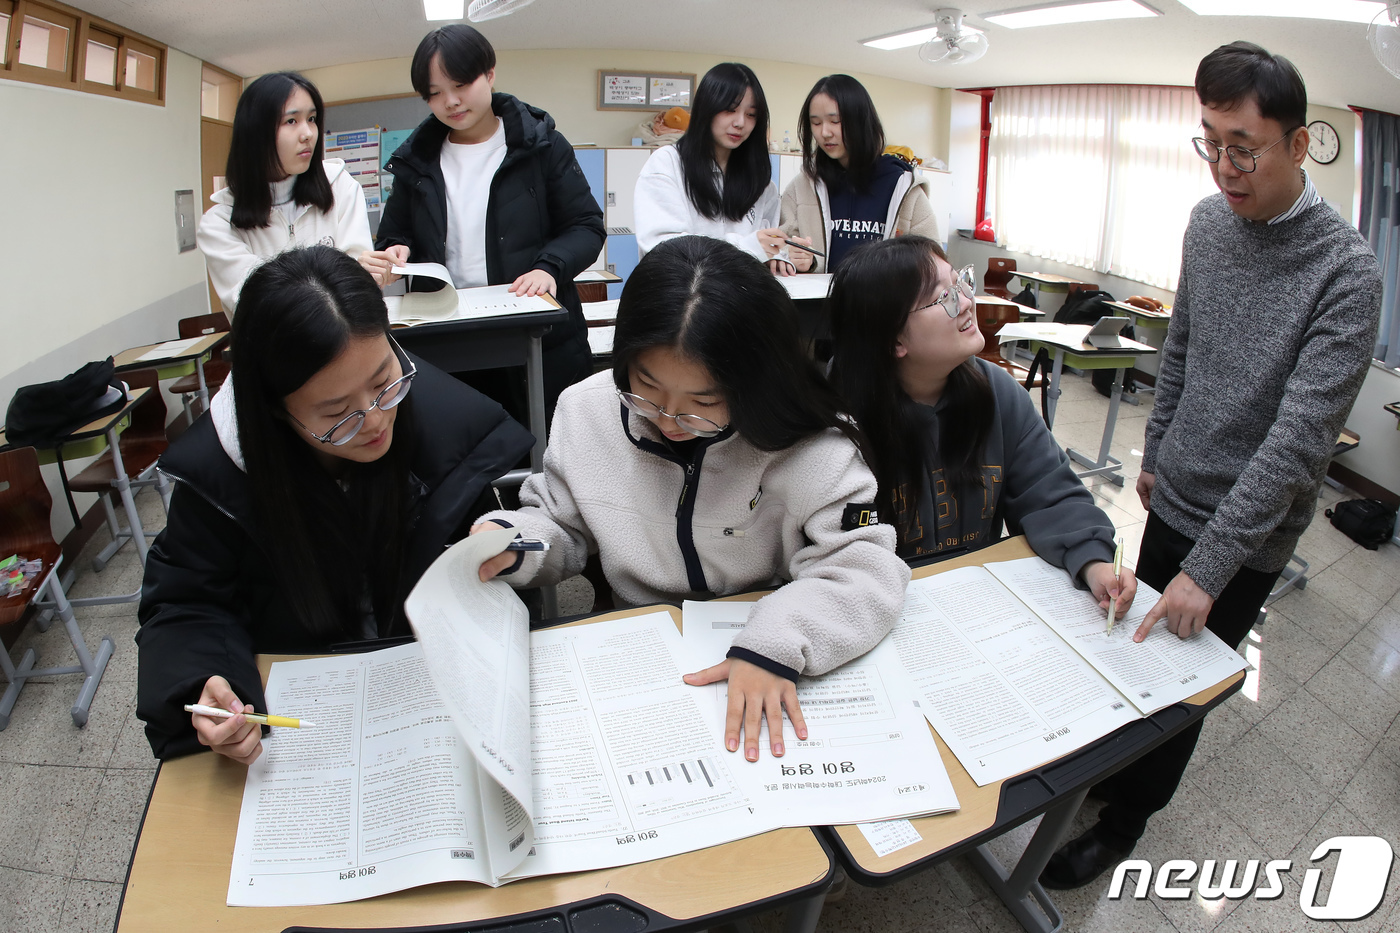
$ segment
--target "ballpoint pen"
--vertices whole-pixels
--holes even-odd
[[[1115,583],[1121,588],[1121,570],[1124,542],[1121,536],[1117,539],[1114,564]],[[1116,618],[1118,597],[1115,595],[1110,598],[1106,634],[1111,635]]]
[[[308,720],[269,714],[243,713],[247,721],[262,725],[289,728],[299,728],[315,726],[315,723]],[[225,719],[232,718],[239,714],[224,709],[194,704],[188,704],[184,706],[185,711],[212,717]]]

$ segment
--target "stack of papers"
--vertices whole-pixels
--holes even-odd
[[[445,283],[444,287],[436,291],[426,292],[411,291],[404,295],[384,297],[391,324],[412,325],[445,321],[493,317],[557,309],[561,307],[553,297],[547,294],[531,297],[523,297],[511,294],[509,285],[485,286],[455,290],[449,271],[439,263],[411,263],[393,268],[395,273],[406,276],[431,278]]]

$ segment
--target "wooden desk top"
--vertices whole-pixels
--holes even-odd
[[[979,787],[946,744],[930,726],[961,807],[958,811],[910,821],[923,838],[920,842],[882,857],[876,856],[869,842],[857,826],[832,827],[854,861],[863,869],[873,874],[887,874],[956,845],[995,826],[1003,786],[1010,778]],[[979,551],[915,570],[913,576],[917,579],[958,568],[1034,556],[1024,537],[1018,536]],[[1185,700],[1190,705],[1206,705],[1244,679],[1245,673],[1241,672]]]
[[[1080,280],[1052,273],[1041,273],[1017,270],[1012,273],[1025,281],[1030,281],[1045,285],[1061,285],[1065,286],[1083,284]]]
[[[1169,321],[1171,317],[1170,307],[1160,312],[1146,310],[1124,302],[1107,300],[1103,303],[1121,310],[1135,317],[1151,320]]]
[[[687,919],[743,908],[825,882],[832,869],[830,855],[811,829],[785,829],[682,855],[615,868],[515,881],[498,888],[467,882],[438,883],[345,904],[288,908],[231,908],[225,904],[247,768],[211,752],[163,762],[152,792],[129,872],[117,932],[157,933],[217,928],[222,931],[277,931],[296,925],[315,927],[400,928],[481,921],[534,912],[597,898],[622,897],[674,919]],[[590,624],[664,609],[681,625],[678,607],[652,606],[608,614],[570,624]],[[259,657],[264,680],[272,661],[289,657]]]
[[[166,341],[123,350],[113,358],[117,371],[135,368],[155,368],[202,357],[230,340],[230,332],[224,331],[205,335],[187,349],[170,355],[148,360],[141,360],[137,358]]]
[[[574,283],[618,283],[623,281],[622,277],[614,273],[604,269],[586,270],[575,277]]]
[[[126,417],[137,404],[152,390],[148,387],[138,387],[129,391],[126,403],[117,411],[94,420],[70,433],[64,443],[102,435],[117,422]],[[6,447],[8,442],[4,430],[0,430],[0,448]]]
[[[1080,356],[1107,357],[1134,357],[1158,353],[1157,349],[1149,345],[1126,338],[1120,338],[1124,346],[1107,348],[1098,348],[1084,342],[1085,337],[1093,325],[1058,324],[1046,322],[1025,325],[1018,329],[1015,324],[1008,324],[997,334],[1002,343],[1014,340],[1026,340],[1043,343]]]
[[[996,296],[979,294],[974,297],[976,307],[990,306],[1016,309],[1022,316],[1033,317],[1042,317],[1046,312],[1025,306],[1013,301]]]

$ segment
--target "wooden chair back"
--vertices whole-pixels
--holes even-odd
[[[1016,263],[1014,259],[999,257],[990,257],[983,284],[985,293],[1008,299],[1012,297],[1008,287],[1010,281],[1016,269]]]
[[[42,476],[37,452],[31,447],[19,447],[0,452],[0,544],[1,558],[17,553],[29,558],[39,557],[41,551],[56,549],[51,527],[52,498]]]
[[[209,314],[190,317],[182,319],[178,322],[178,330],[180,339],[186,339],[198,337],[218,332],[226,332],[230,330],[230,324],[226,315],[221,311]]]

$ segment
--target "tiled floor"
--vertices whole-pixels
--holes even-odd
[[[1320,509],[1298,550],[1311,564],[1308,587],[1274,603],[1267,624],[1241,646],[1256,667],[1243,692],[1212,713],[1181,790],[1170,808],[1154,820],[1135,855],[1158,865],[1168,859],[1292,859],[1284,896],[1272,901],[1240,900],[1106,900],[1107,878],[1080,891],[1054,893],[1069,930],[1180,933],[1353,929],[1367,932],[1400,929],[1400,871],[1392,872],[1386,898],[1370,918],[1349,924],[1308,921],[1297,898],[1309,856],[1316,844],[1334,835],[1378,835],[1400,844],[1400,553],[1391,543],[1370,553],[1331,528]],[[67,711],[78,688],[73,677],[26,686],[8,729],[0,734],[0,931],[108,931],[113,926],[130,852],[155,767],[135,713],[134,605],[78,610],[89,645],[110,634],[118,644],[84,730],[74,729]],[[897,885],[872,890],[851,884],[844,898],[825,907],[819,930],[1015,932],[1020,928],[964,859],[956,859]],[[1127,539],[1127,555],[1135,556],[1145,515],[1132,491],[1151,395],[1139,406],[1121,408],[1113,447],[1129,479],[1123,489],[1098,479],[1091,488]],[[1096,453],[1108,404],[1082,378],[1066,377],[1055,432],[1061,443]],[[139,584],[139,567],[128,548],[99,576],[82,560],[72,595],[130,592]],[[28,630],[11,656],[34,644],[48,666],[72,655],[59,625],[44,634]],[[1035,828],[1032,822],[991,846],[1005,862],[1013,861]],[[139,499],[147,527],[159,527],[164,518],[154,494]],[[588,599],[586,585],[567,588],[560,600],[567,611]],[[756,917],[753,927],[776,930],[779,916]],[[1324,487],[1321,506],[1344,496]]]

